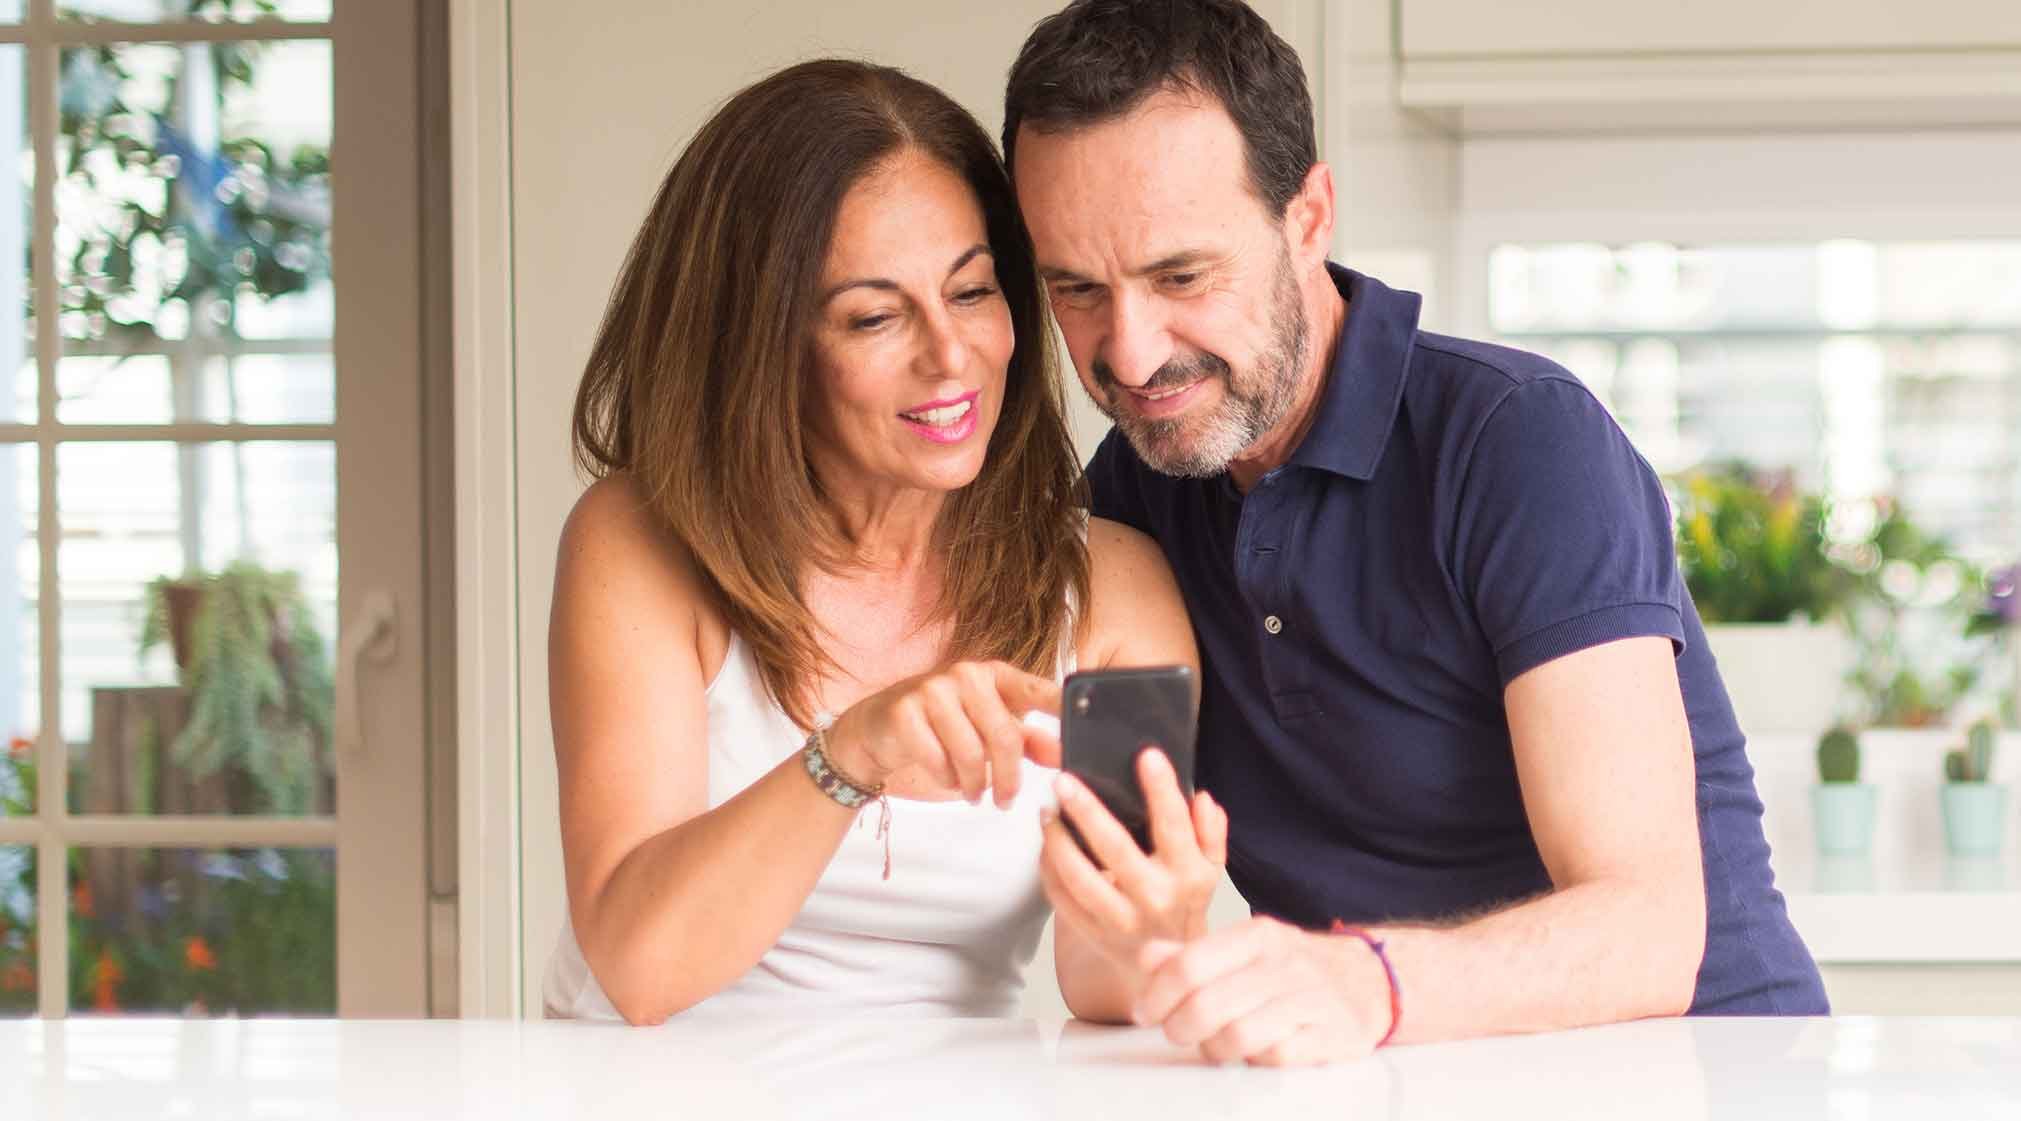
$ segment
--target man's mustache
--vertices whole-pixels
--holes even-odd
[[[1136,392],[1155,392],[1185,386],[1204,377],[1228,378],[1230,371],[1228,364],[1217,356],[1205,353],[1171,360],[1162,366],[1142,386],[1134,387]],[[1097,359],[1091,364],[1096,382],[1106,395],[1112,396],[1125,390],[1114,374],[1111,366],[1103,360]]]

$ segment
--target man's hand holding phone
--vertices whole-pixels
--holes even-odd
[[[1149,746],[1136,755],[1135,767],[1146,805],[1151,851],[1146,852],[1085,784],[1066,772],[1056,782],[1060,811],[1046,813],[1041,861],[1042,885],[1061,922],[1068,923],[1127,975],[1138,976],[1141,949],[1150,941],[1189,941],[1206,933],[1206,915],[1226,861],[1227,816],[1205,790],[1187,797],[1165,752]],[[1088,845],[1085,852],[1066,826],[1070,820]]]

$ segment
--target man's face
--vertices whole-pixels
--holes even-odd
[[[1161,91],[1122,118],[1052,134],[1021,128],[1015,147],[1015,183],[1051,303],[1085,388],[1152,468],[1173,475],[1214,476],[1279,423],[1292,406],[1304,360],[1308,323],[1285,230],[1249,185],[1242,136],[1226,111],[1209,97],[1187,91]]]

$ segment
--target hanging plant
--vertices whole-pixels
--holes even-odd
[[[190,719],[170,744],[173,760],[200,778],[234,766],[250,776],[273,813],[297,814],[309,811],[329,753],[333,688],[326,648],[294,572],[268,570],[244,560],[217,572],[158,578],[146,586],[146,614],[139,646],[142,655],[166,643],[176,655],[179,683],[191,693]]]

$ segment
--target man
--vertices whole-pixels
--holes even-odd
[[[1239,927],[1203,934],[1202,851],[1168,771],[1148,762],[1141,773],[1164,821],[1153,854],[1141,853],[1070,780],[1061,801],[1107,866],[1098,871],[1052,821],[1042,871],[1061,920],[1134,973],[1123,1010],[1217,1059],[1296,1064],[1359,1056],[1385,1040],[1418,1042],[1685,1013],[1825,1013],[1822,983],[1775,890],[1744,741],[1675,564],[1667,502],[1658,480],[1589,391],[1542,357],[1417,330],[1418,298],[1327,262],[1335,207],[1330,170],[1316,159],[1311,105],[1297,57],[1252,10],[1233,0],[1080,0],[1035,28],[1008,78],[1004,147],[1057,319],[1087,391],[1116,424],[1089,466],[1095,512],[1153,535],[1176,571],[1197,631],[1204,669],[1198,780],[1228,811],[1227,869],[1258,917]]]

